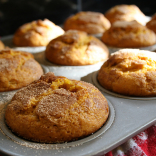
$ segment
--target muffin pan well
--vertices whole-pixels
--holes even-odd
[[[99,141],[102,141],[103,136],[109,129],[113,124],[115,117],[115,111],[112,104],[108,101],[109,109],[109,116],[105,124],[96,132],[85,138],[67,143],[55,144],[45,144],[32,142],[22,139],[19,137],[13,134],[10,129],[6,126],[5,121],[4,114],[5,116],[5,110],[12,97],[15,94],[10,93],[10,95],[8,92],[8,99],[5,104],[5,98],[3,94],[0,97],[3,102],[3,103],[0,104],[0,141],[0,153],[2,154],[15,155],[52,155],[58,155],[62,154],[69,155],[69,156],[74,154],[72,153],[79,153],[76,155],[84,155],[88,154],[88,147],[89,145],[91,150],[92,148],[90,155],[94,154],[94,149],[97,149],[92,147],[95,143],[100,144]],[[100,147],[96,145],[95,145],[95,147]],[[88,144],[87,146],[85,145]],[[82,148],[83,150],[80,149]]]
[[[156,97],[135,97],[122,95],[114,92],[112,92],[108,90],[101,86],[97,79],[98,71],[97,71],[93,73],[92,74],[92,81],[95,86],[103,92],[107,93],[113,96],[123,98],[129,99],[140,100],[156,100]]]
[[[109,129],[113,122],[115,117],[115,111],[111,103],[108,101],[109,108],[110,108],[109,112],[109,116],[106,122],[98,131],[93,134],[92,134],[89,136],[79,140],[70,142],[69,143],[65,143],[65,146],[63,143],[59,144],[49,144],[37,143],[22,139],[16,135],[14,135],[12,131],[8,128],[5,122],[5,118],[4,117],[5,113],[5,109],[6,109],[7,105],[4,106],[6,107],[2,109],[0,116],[1,114],[1,121],[0,125],[1,129],[4,133],[7,136],[12,140],[15,142],[17,142],[19,144],[24,145],[25,142],[29,142],[27,143],[30,145],[28,146],[33,148],[35,143],[37,147],[43,149],[47,148],[45,149],[50,149],[55,148],[53,147],[57,145],[58,148],[65,147],[75,146],[81,144],[83,144],[92,140],[98,137],[104,133]]]

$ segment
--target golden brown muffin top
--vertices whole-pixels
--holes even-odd
[[[27,46],[43,46],[47,45],[48,42],[52,39],[58,36],[63,34],[64,32],[64,30],[60,27],[54,24],[54,23],[47,19],[43,19],[45,20],[39,20],[33,21],[29,23],[27,23],[23,25],[18,28],[14,35],[14,40],[13,40],[16,45]],[[32,41],[30,40],[37,40],[36,43]],[[22,42],[29,42],[27,43],[20,43]],[[20,40],[22,41],[19,41]]]
[[[5,47],[5,46],[1,40],[0,41],[0,50],[4,49]]]
[[[136,21],[115,21],[111,26],[111,28],[104,33],[103,32],[102,41],[105,43],[111,46],[118,47],[132,48],[133,47],[141,47],[150,46],[156,43],[156,37],[153,31],[152,31],[146,27],[140,24]]]
[[[70,17],[65,21],[64,25],[64,29],[67,30],[72,29],[84,31],[90,34],[95,34],[102,33],[106,30],[109,29],[110,25],[110,22],[106,19],[102,13],[95,12],[91,12],[89,11],[87,12],[79,12],[76,14]]]
[[[43,71],[41,67],[34,59],[33,55],[27,52],[15,51],[11,49],[0,50],[0,91],[5,91],[17,89],[23,87],[21,86],[25,86],[35,80],[39,79],[41,75],[42,73],[43,75]]]
[[[44,36],[44,35],[48,35],[44,33],[48,30],[46,29],[52,30],[55,26],[56,25],[47,19],[44,20],[43,21],[41,20],[33,21],[29,23],[27,23],[21,26],[19,29],[21,32],[21,33],[25,33],[29,31],[33,31]]]
[[[25,88],[22,89],[16,93],[12,100],[14,104],[15,103],[16,103],[20,106],[16,108],[15,112],[20,112],[24,111],[25,112],[30,113],[29,109],[33,109],[36,108],[34,113],[38,116],[47,118],[50,122],[53,117],[55,118],[59,118],[61,116],[68,115],[63,113],[67,113],[68,109],[78,111],[76,112],[83,111],[84,111],[84,114],[88,112],[89,113],[96,111],[96,107],[103,109],[105,109],[105,105],[103,104],[106,100],[103,95],[99,92],[97,88],[90,84],[85,82],[73,80],[70,80],[64,77],[60,76],[54,76],[54,74],[50,72],[40,77],[40,80],[34,82]],[[86,102],[85,106],[84,102]],[[23,105],[20,104],[23,103]],[[108,112],[108,107],[107,110]]]
[[[154,31],[156,34],[156,15],[155,13],[152,17],[152,19],[148,22],[147,22],[146,26],[150,29]]]
[[[11,69],[13,66],[14,70],[16,70],[22,66],[20,65],[22,65],[28,60],[30,60],[34,58],[32,54],[27,52],[15,51],[11,49],[4,49],[6,50],[1,50],[0,53],[0,63],[1,71],[6,70],[13,70]],[[32,65],[30,64],[29,64],[30,66]]]
[[[146,97],[151,96],[156,96],[156,53],[148,51],[136,49],[122,49],[117,52],[113,53],[110,57],[103,65],[100,70],[98,74],[98,79],[101,85],[105,88],[109,90],[123,95],[134,96]]]
[[[7,108],[5,116],[8,124],[12,129],[15,132],[19,135],[31,140],[41,142],[48,142],[46,143],[55,142],[59,142],[75,140],[86,136],[94,132],[100,128],[106,120],[108,116],[109,112],[109,108],[107,102],[105,98],[96,87],[91,84],[81,81],[67,79],[66,77],[56,76],[50,72],[41,77],[40,80],[34,82],[19,91],[15,94]],[[23,125],[21,128],[17,127],[18,123],[18,119]],[[29,130],[25,133],[22,127],[29,128]],[[10,119],[14,120],[14,124]],[[33,121],[33,125],[31,124]],[[32,135],[30,134],[35,133]]]
[[[46,58],[52,62],[57,64],[70,65],[81,65],[94,64],[98,62],[103,61],[107,59],[109,55],[109,52],[106,46],[98,39],[93,36],[90,36],[86,33],[82,31],[72,30],[68,30],[64,35],[60,36],[55,39],[51,40],[51,42],[47,45],[45,53],[46,54]]]
[[[116,70],[119,70],[124,72],[128,71],[133,72],[131,71],[140,72],[144,72],[154,70],[155,72],[156,60],[156,54],[153,52],[148,51],[144,50],[134,49],[123,49],[119,51],[112,54],[111,55],[109,59],[106,62],[104,66],[110,68],[114,68],[115,66]]]
[[[105,17],[112,23],[114,23],[116,21],[131,21],[135,20],[141,24],[145,25],[145,24],[147,21],[146,17],[136,5],[127,5],[123,4],[121,5],[117,5],[108,10],[105,14]]]

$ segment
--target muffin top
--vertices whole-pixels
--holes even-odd
[[[30,22],[23,25],[17,29],[17,30],[14,35],[13,39],[13,43],[18,46],[28,46],[32,47],[39,46],[46,46],[49,42],[52,39],[58,36],[63,34],[64,32],[64,30],[60,27],[56,25],[52,22],[47,19],[43,19],[45,20],[39,20]]]
[[[72,30],[68,30],[65,34],[58,37],[50,41],[46,48],[45,53],[46,58],[53,63],[59,64],[62,65],[70,65],[74,66],[83,65],[87,65],[94,64],[107,59],[109,55],[109,52],[106,46],[98,39],[92,36],[86,35],[88,34],[82,31]]]
[[[89,34],[97,34],[102,33],[106,30],[109,29],[110,25],[110,22],[106,19],[102,13],[95,12],[91,12],[89,11],[87,12],[79,12],[76,14],[72,16],[71,16],[67,19],[66,20],[64,24],[64,30],[66,30],[66,31],[70,29],[73,29],[87,32]]]
[[[76,140],[87,136],[97,131],[104,123],[108,119],[109,109],[107,102],[105,98],[98,89],[91,84],[81,81],[71,80],[60,76],[56,76],[50,72],[41,77],[40,80],[34,82],[26,87],[21,89],[15,94],[7,108],[5,115],[6,121],[11,130],[20,136],[30,140],[38,142],[51,143],[64,142]]]
[[[0,50],[0,92],[13,90],[18,89],[27,85],[35,80],[39,79],[40,77],[43,73],[43,71],[41,67],[38,62],[35,61],[33,55],[29,53],[26,52],[16,51],[10,49]]]
[[[98,79],[101,85],[105,88],[109,90],[123,95],[134,96],[156,96],[156,53],[153,52],[136,49],[122,49],[112,54],[108,60],[104,63],[100,70],[98,74]]]
[[[125,48],[129,48],[144,47],[154,45],[156,42],[156,37],[155,33],[146,27],[140,24],[136,21],[117,21],[113,23],[110,29],[103,33],[103,35],[101,39],[104,43],[110,46],[114,47]]]
[[[148,19],[147,18],[136,5],[127,5],[123,4],[121,5],[117,5],[108,10],[105,14],[105,17],[112,23],[114,23],[116,21],[131,21],[135,20],[139,23],[143,25],[145,25],[145,23],[146,23]]]
[[[152,17],[152,18],[146,25],[147,27],[156,33],[156,15],[155,13]]]

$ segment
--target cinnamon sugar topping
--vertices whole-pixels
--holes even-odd
[[[41,77],[41,79],[18,91],[13,98],[10,104],[8,105],[5,116],[7,124],[14,132],[23,137],[30,140],[39,142],[50,143],[64,142],[69,141],[76,140],[79,138],[81,138],[93,133],[99,129],[107,119],[109,111],[107,102],[102,94],[92,85],[81,81],[71,80],[64,77],[58,76],[56,77],[53,73],[49,72]],[[27,129],[27,132],[24,131]]]

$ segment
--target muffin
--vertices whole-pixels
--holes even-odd
[[[110,29],[103,33],[103,35],[101,39],[105,44],[111,46],[111,47],[126,48],[146,47],[149,46],[154,45],[156,42],[156,37],[155,33],[146,27],[142,25],[135,21],[118,21],[113,23]]]
[[[106,121],[108,117],[109,113],[109,107],[107,101],[100,91],[91,84],[81,81],[71,80],[60,76],[56,76],[50,72],[41,77],[40,80],[36,81],[25,87],[21,89],[15,94],[10,103],[7,107],[5,114],[6,123],[10,127],[13,132],[19,136],[29,140],[37,142],[52,143],[58,143],[71,141],[83,138],[97,131]]]
[[[13,39],[13,43],[17,46],[28,46],[32,47],[41,46],[46,46],[49,42],[50,40],[59,36],[63,34],[64,34],[64,30],[60,27],[56,25],[52,22],[47,19],[43,19],[45,20],[39,20],[30,22],[23,25],[17,29],[17,30],[14,35]]]
[[[121,5],[117,5],[111,8],[104,14],[106,18],[110,21],[111,24],[115,22],[116,21],[131,21],[135,20],[139,23],[143,25],[145,25],[145,23],[149,20],[141,11],[136,5],[127,5],[123,4]]]
[[[155,15],[154,14],[152,18],[146,25],[147,27],[156,33],[156,14]]]
[[[86,35],[88,34],[82,31],[72,30],[68,30],[65,34],[58,37],[50,41],[50,42],[47,46],[45,52],[45,56],[50,62],[61,65],[69,65],[74,66],[85,65],[89,65],[97,63],[101,61],[105,61],[108,57],[109,56],[109,52],[106,46],[98,39],[92,36]]]
[[[9,91],[13,90],[18,89],[27,85],[36,80],[38,80],[43,73],[43,71],[41,67],[38,62],[35,61],[33,55],[29,53],[25,52],[16,51],[9,49],[5,49],[7,50],[1,50],[0,53],[0,92]]]
[[[0,41],[0,50],[4,49],[5,47],[5,46],[1,40]]]
[[[148,51],[136,49],[122,49],[112,54],[109,59],[105,62],[101,68],[98,73],[98,80],[101,85],[106,89],[110,91],[124,95],[131,96],[145,97],[156,96],[156,67],[155,69],[156,63],[156,53]]]
[[[110,22],[106,19],[102,13],[95,12],[91,12],[87,11],[88,12],[79,12],[76,14],[67,18],[64,24],[64,30],[66,31],[72,29],[77,30],[84,31],[89,34],[97,34],[102,33],[106,30],[109,29],[110,25]]]

